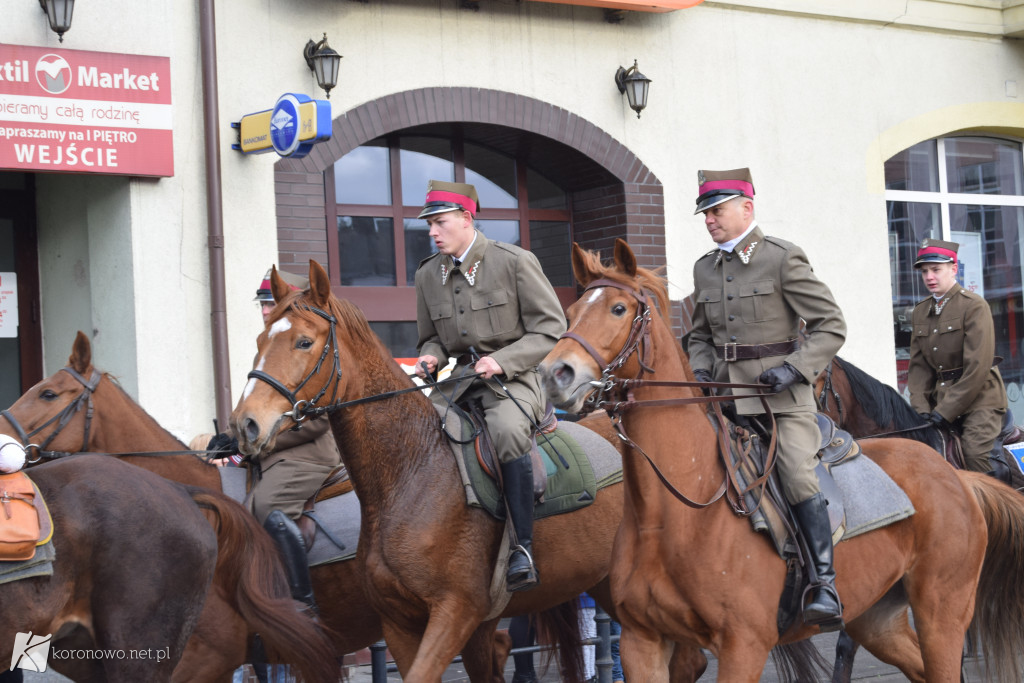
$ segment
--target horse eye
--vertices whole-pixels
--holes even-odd
[[[624,304],[619,303],[614,305],[612,309],[612,313],[616,316],[621,316],[625,314],[627,310]]]
[[[40,397],[42,400],[49,401],[55,400],[57,398],[57,394],[51,390],[47,389],[40,392]]]
[[[302,350],[306,350],[310,349],[313,345],[313,341],[306,338],[302,338],[296,342],[296,348]]]

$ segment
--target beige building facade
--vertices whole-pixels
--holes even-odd
[[[846,314],[850,332],[841,355],[887,383],[898,384],[900,300],[916,297],[902,254],[926,231],[937,237],[966,235],[979,257],[968,274],[979,278],[998,316],[1012,391],[1019,391],[1018,351],[1024,356],[1021,269],[1024,234],[1021,146],[1024,135],[1024,0],[859,0],[761,0],[710,2],[663,13],[517,0],[339,0],[80,3],[62,44],[50,30],[36,0],[9,0],[0,29],[0,44],[158,56],[170,58],[174,173],[160,178],[26,170],[0,166],[0,269],[19,272],[20,338],[0,346],[5,406],[35,380],[63,367],[78,329],[92,338],[95,366],[112,373],[159,422],[182,439],[211,428],[218,392],[234,404],[246,382],[261,321],[252,297],[270,263],[301,274],[311,257],[327,266],[338,293],[358,302],[398,358],[409,355],[411,272],[429,249],[415,215],[431,173],[479,184],[484,232],[543,252],[542,263],[565,302],[576,292],[568,269],[570,241],[603,249],[622,236],[637,248],[643,265],[666,266],[680,332],[686,327],[692,263],[712,245],[694,208],[697,169],[752,168],[758,221],[766,232],[801,244]],[[301,55],[304,44],[325,34],[343,58],[331,98],[333,136],[302,159],[239,154],[232,122],[271,107],[284,92],[325,98]],[[652,81],[647,107],[638,119],[614,84],[615,70],[634,63]],[[210,221],[222,217],[224,314],[211,304]],[[202,33],[214,8],[216,97],[204,100]],[[226,359],[225,386],[218,388],[214,359]],[[220,155],[209,178],[211,147]],[[215,104],[216,126],[203,123]]]

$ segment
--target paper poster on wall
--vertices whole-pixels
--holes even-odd
[[[951,231],[950,240],[959,243],[958,256],[959,271],[957,277],[958,283],[967,290],[976,293],[984,299],[982,237],[981,233]]]
[[[14,338],[18,336],[17,280],[15,272],[0,272],[0,338]]]

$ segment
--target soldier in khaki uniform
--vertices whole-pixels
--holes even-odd
[[[696,305],[687,345],[692,367],[699,381],[769,384],[777,393],[767,400],[777,420],[778,470],[784,491],[812,551],[819,580],[809,604],[804,607],[804,621],[827,630],[841,627],[842,610],[834,584],[831,531],[825,502],[814,470],[820,438],[815,418],[816,407],[812,389],[813,381],[844,343],[846,330],[844,318],[828,287],[816,278],[803,250],[790,242],[764,235],[754,219],[753,184],[748,168],[725,171],[700,171],[696,213],[704,213],[706,227],[718,247],[700,258],[694,266]],[[763,412],[759,399],[739,399],[735,408],[744,416]],[[804,322],[806,339],[798,345],[800,321]]]
[[[998,454],[1001,450],[1000,432],[1007,416],[1007,397],[1000,371],[994,366],[995,334],[991,309],[982,297],[966,290],[956,282],[958,243],[926,238],[918,254],[914,267],[921,271],[924,284],[932,296],[918,303],[913,310],[908,385],[912,407],[931,423],[949,428],[954,422],[960,430],[966,468],[973,471],[992,472],[998,476],[1007,476],[1007,465]]]
[[[518,247],[489,240],[473,226],[479,202],[473,185],[431,180],[421,217],[426,219],[439,252],[422,261],[416,273],[418,348],[417,373],[423,376],[422,363],[432,372],[452,355],[458,359],[452,377],[478,372],[482,379],[451,384],[443,389],[450,399],[480,397],[499,458],[511,520],[518,542],[511,553],[507,577],[509,591],[525,590],[538,583],[532,553],[533,500],[531,464],[529,454],[532,424],[541,417],[545,401],[536,367],[566,329],[565,317],[552,287],[533,254]],[[501,376],[514,401],[500,387],[495,377]],[[470,347],[482,356],[474,365]],[[444,401],[436,390],[431,398]]]

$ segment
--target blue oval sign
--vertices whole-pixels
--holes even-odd
[[[301,103],[296,95],[288,93],[280,97],[272,111],[270,127],[271,142],[274,148],[281,156],[291,156],[299,146],[300,142],[299,109]]]

